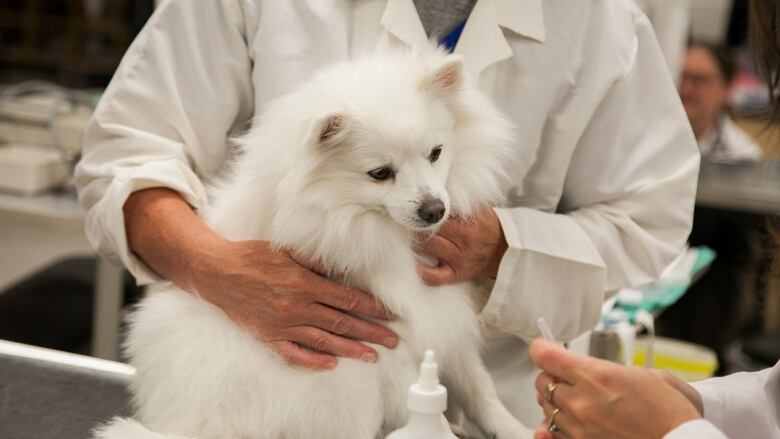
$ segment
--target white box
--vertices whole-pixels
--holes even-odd
[[[61,185],[67,181],[69,174],[68,169],[59,151],[53,148],[42,147],[34,145],[14,143],[0,146],[0,190],[26,195],[32,195],[52,188]]]
[[[81,150],[83,135],[92,113],[91,109],[82,106],[70,107],[56,96],[38,93],[15,98],[0,107],[0,142],[10,142],[50,146],[57,146],[51,130],[53,128],[59,137],[59,145],[75,156],[79,154]]]

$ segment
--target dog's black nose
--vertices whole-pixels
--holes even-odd
[[[426,222],[430,224],[435,224],[443,217],[446,211],[444,203],[438,199],[431,199],[423,202],[418,209],[418,216]]]

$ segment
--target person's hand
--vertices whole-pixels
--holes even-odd
[[[258,241],[231,242],[221,238],[209,228],[177,192],[166,188],[149,188],[131,193],[123,207],[128,245],[136,256],[157,274],[222,309],[234,322],[270,345],[290,364],[315,369],[334,368],[338,357],[349,357],[371,362],[376,361],[378,353],[360,341],[372,342],[391,348],[398,342],[394,332],[357,315],[387,320],[389,315],[372,296],[327,280],[299,264],[285,252],[273,249],[268,242]]]
[[[478,276],[496,277],[500,261],[508,247],[498,218],[493,209],[485,207],[467,220],[456,217],[449,218],[433,236],[419,236],[422,241],[418,246],[419,252],[437,259],[438,265],[433,267],[420,263],[417,268],[421,278],[427,285],[436,286],[468,280]]]
[[[703,401],[701,395],[696,389],[684,381],[678,378],[669,372],[664,370],[654,369],[650,369],[651,372],[655,374],[667,383],[673,387],[690,401],[697,410],[700,416],[704,416]]]
[[[372,296],[328,280],[296,262],[287,252],[274,250],[266,241],[248,241],[240,242],[223,241],[203,253],[191,266],[187,289],[220,308],[236,323],[270,345],[291,365],[315,369],[328,369],[336,366],[337,357],[357,358],[367,362],[376,362],[378,354],[374,349],[361,343],[365,341],[393,348],[397,342],[397,335],[380,325],[368,321],[354,314],[385,320],[393,318]]]
[[[543,408],[546,420],[536,431],[536,439],[549,438],[660,438],[681,424],[702,417],[690,400],[660,375],[650,370],[622,365],[569,352],[555,344],[539,339],[532,341],[530,348],[531,359],[543,370],[536,379],[537,400]],[[550,418],[556,408],[561,409],[554,417],[554,423],[561,431],[553,434],[547,431]],[[544,396],[547,385],[557,383],[550,402]]]

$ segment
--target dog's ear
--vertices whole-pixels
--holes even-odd
[[[462,86],[464,72],[462,55],[450,55],[446,56],[433,67],[432,71],[423,82],[423,86],[435,91],[441,91],[448,92],[457,91]]]
[[[323,147],[337,144],[342,141],[346,132],[350,122],[349,117],[342,113],[330,113],[314,120],[307,136],[307,143],[317,147]]]

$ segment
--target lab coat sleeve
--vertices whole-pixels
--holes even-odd
[[[665,267],[679,254],[690,232],[700,156],[694,138],[647,18],[637,13],[636,40],[621,77],[603,95],[582,133],[568,167],[566,181],[557,214],[522,207],[496,209],[509,248],[502,259],[492,292],[482,312],[482,319],[488,325],[526,339],[539,335],[534,322],[544,316],[557,338],[568,341],[596,325],[607,292],[654,281]],[[542,138],[542,148],[556,148],[555,144],[545,144]]]
[[[75,179],[80,201],[86,212],[86,234],[91,244],[101,256],[122,262],[142,285],[158,280],[157,275],[133,255],[127,244],[122,207],[132,192],[151,187],[164,187],[176,190],[195,210],[207,203],[207,197],[202,180],[202,169],[224,161],[227,137],[236,125],[251,117],[252,104],[251,64],[245,40],[243,13],[238,1],[197,1],[169,0],[161,4],[128,50],[98,106],[86,131],[82,159],[76,168]]]
[[[699,439],[728,439],[728,437],[708,421],[699,419],[699,420],[686,422],[664,436],[663,439],[690,439],[694,438]]]
[[[773,412],[780,397],[780,387],[776,383],[777,377],[780,373],[780,362],[775,367],[752,373],[738,373],[724,377],[714,378],[698,382],[692,384],[702,397],[704,412],[704,418],[725,433],[728,437],[744,439],[780,437],[780,429],[777,424],[778,420]]]
[[[690,24],[690,0],[675,0],[673,1],[657,1],[653,7],[650,19],[655,30],[656,35],[670,71],[676,83],[680,82],[682,67],[688,40]]]

